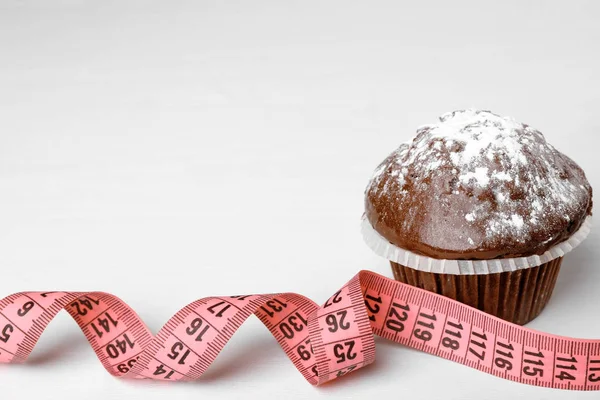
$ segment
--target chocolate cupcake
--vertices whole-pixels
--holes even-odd
[[[378,166],[365,192],[365,214],[363,220],[363,234],[367,243],[374,251],[390,260],[395,278],[400,281],[447,296],[517,324],[525,324],[537,316],[545,306],[553,290],[564,254],[580,243],[588,233],[591,224],[592,190],[581,168],[573,161],[550,145],[539,131],[529,126],[487,111],[467,109],[444,114],[438,124],[419,127],[413,141],[401,145]]]

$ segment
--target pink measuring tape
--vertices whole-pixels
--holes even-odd
[[[542,333],[512,324],[445,297],[392,280],[369,271],[361,271],[320,307],[305,297],[292,293],[204,298],[187,305],[173,316],[155,337],[134,311],[116,296],[101,292],[25,292],[14,294],[0,300],[0,363],[24,363],[49,321],[63,308],[75,319],[107,371],[116,377],[178,381],[196,379],[205,372],[234,333],[250,315],[255,314],[271,332],[301,374],[312,384],[318,385],[372,363],[375,359],[374,333],[385,338],[477,369],[500,377],[527,384],[571,390],[600,390],[600,341],[567,338]]]

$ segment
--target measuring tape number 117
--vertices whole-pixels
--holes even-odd
[[[135,312],[116,296],[102,292],[25,292],[14,294],[0,300],[0,363],[20,363],[25,361],[48,324],[61,309],[66,309],[82,330],[106,370],[116,377],[173,381],[197,379],[205,372],[234,333],[250,315],[255,314],[273,335],[301,374],[312,384],[317,385],[347,374],[373,362],[375,358],[374,335],[463,364],[500,377],[523,383],[554,388],[578,390],[600,390],[600,341],[566,338],[538,332],[507,322],[445,297],[395,281],[369,271],[361,271],[320,307],[309,299],[299,294],[289,293],[204,298],[189,304],[176,313],[154,337]]]

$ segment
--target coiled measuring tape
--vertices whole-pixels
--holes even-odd
[[[375,361],[374,334],[404,345],[442,357],[500,377],[527,384],[571,390],[600,390],[600,341],[567,338],[542,333],[507,322],[448,298],[407,285],[368,271],[361,271],[320,307],[309,299],[299,294],[289,293],[204,298],[189,304],[176,313],[154,337],[135,312],[116,296],[102,292],[25,292],[14,294],[0,300],[0,363],[24,363],[49,322],[61,309],[65,309],[76,321],[107,371],[116,377],[172,381],[197,379],[205,372],[234,333],[250,315],[255,314],[271,332],[296,367],[309,383],[317,385],[347,374]]]

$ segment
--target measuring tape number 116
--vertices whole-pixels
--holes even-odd
[[[463,364],[487,373],[518,382],[546,387],[577,390],[600,390],[600,341],[566,338],[538,332],[507,322],[445,297],[395,281],[369,271],[361,271],[320,307],[308,298],[294,293],[208,297],[189,304],[176,313],[154,337],[135,312],[116,296],[102,292],[25,292],[14,294],[0,300],[0,363],[20,363],[25,361],[47,325],[60,310],[66,309],[82,330],[106,370],[116,377],[173,381],[197,379],[205,372],[234,333],[250,315],[255,314],[273,335],[292,362],[309,383],[317,385],[347,374],[373,362],[375,358],[374,335]]]

